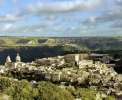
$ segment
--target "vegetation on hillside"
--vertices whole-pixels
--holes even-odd
[[[102,93],[91,89],[79,88],[81,87],[77,88],[68,87],[66,88],[62,88],[49,82],[42,81],[35,84],[29,82],[25,80],[21,80],[21,81],[16,80],[4,77],[0,77],[0,100],[74,100],[76,98],[82,98],[82,100],[96,100],[96,94],[98,93]],[[114,97],[108,96],[109,97],[105,97],[105,100],[115,100]]]

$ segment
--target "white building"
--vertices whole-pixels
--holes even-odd
[[[75,57],[75,61],[78,66],[79,64],[80,57],[79,54],[76,54]]]
[[[6,63],[11,63],[12,62],[10,56],[7,56],[6,61]]]
[[[21,62],[21,58],[19,54],[20,53],[17,53],[16,60],[16,62]]]
[[[79,68],[85,68],[83,67],[89,66],[89,67],[93,65],[93,61],[91,60],[83,60],[79,61]]]

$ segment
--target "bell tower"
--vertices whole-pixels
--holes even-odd
[[[8,55],[6,59],[5,66],[7,67],[11,67],[12,62],[10,56]]]
[[[17,53],[16,60],[16,62],[21,62],[21,58],[19,54],[20,53]]]
[[[75,61],[77,65],[79,65],[79,61],[80,59],[79,54],[76,54],[75,57]]]
[[[11,63],[12,62],[10,56],[8,55],[6,59],[6,63]]]

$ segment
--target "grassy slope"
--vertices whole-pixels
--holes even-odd
[[[0,37],[0,46],[13,46],[11,47],[18,46],[37,46],[50,44],[53,42],[50,42],[54,40],[52,39],[46,38],[32,37]],[[24,40],[22,39],[31,41],[31,43],[26,43],[28,44],[24,43],[26,44],[20,43],[15,43],[19,40]],[[48,42],[46,43],[38,43],[38,40],[40,39],[44,40],[42,39],[47,39]]]
[[[122,37],[109,37],[111,38],[102,37],[96,38],[98,37],[86,38],[79,38],[81,37],[75,38],[57,38],[41,37],[0,37],[0,46],[14,47],[23,46],[55,46],[64,45],[66,47],[68,46],[77,48],[81,50],[115,50],[113,49],[118,50],[122,50]],[[17,41],[24,41],[22,40],[26,40],[30,42],[24,43],[17,43]],[[41,43],[38,42],[41,41]]]

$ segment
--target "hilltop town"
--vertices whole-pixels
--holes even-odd
[[[5,64],[0,66],[0,73],[2,76],[13,77],[13,78],[21,80],[22,79],[26,79],[32,83],[32,84],[36,84],[36,82],[41,81],[49,81],[55,84],[57,84],[61,87],[70,86],[74,86],[74,87],[78,86],[82,86],[90,88],[97,90],[104,91],[105,95],[109,95],[122,96],[122,90],[121,85],[122,87],[122,81],[120,78],[119,74],[116,73],[118,72],[115,72],[113,67],[115,66],[114,64],[110,64],[108,60],[112,59],[109,55],[105,54],[92,54],[82,53],[80,54],[69,54],[62,56],[51,57],[47,58],[37,59],[36,60],[29,63],[25,63],[21,61],[21,58],[19,54],[17,54],[15,63],[14,61],[13,63],[10,57],[11,56],[7,56]]]

